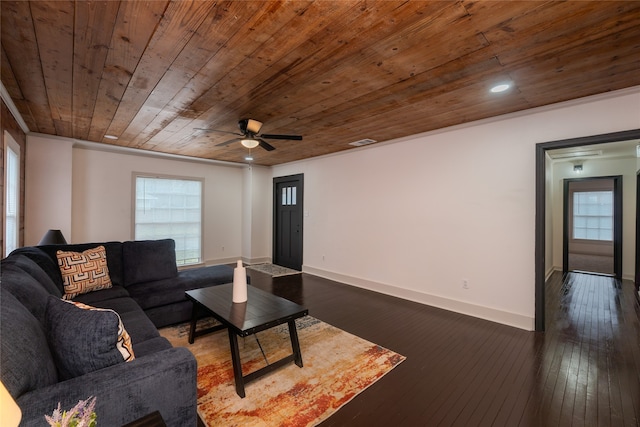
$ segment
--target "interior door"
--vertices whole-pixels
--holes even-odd
[[[303,251],[303,174],[274,178],[274,209],[273,263],[282,266],[298,270],[302,270]]]

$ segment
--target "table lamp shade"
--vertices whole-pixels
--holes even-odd
[[[63,235],[59,229],[49,229],[45,234],[38,244],[39,245],[63,244],[67,244],[67,242]]]
[[[19,425],[21,418],[21,411],[17,404],[3,384],[0,381],[0,414],[2,414],[2,426],[14,427]]]

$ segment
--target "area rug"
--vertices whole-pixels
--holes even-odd
[[[297,274],[301,274],[301,271],[299,271],[285,267],[273,264],[267,263],[259,264],[249,265],[245,268],[268,274],[273,277],[277,277]]]
[[[222,426],[316,426],[403,361],[405,357],[332,326],[310,316],[296,320],[304,367],[300,368],[292,363],[245,385],[246,398],[241,398],[236,394],[227,331],[223,330],[196,338],[194,345],[188,345],[188,324],[160,329],[160,333],[175,346],[188,347],[194,354],[198,363],[198,413],[207,427]],[[243,338],[238,338],[244,375],[265,366],[267,360],[273,362],[291,353],[291,348],[287,324]],[[205,324],[198,328],[210,326]]]

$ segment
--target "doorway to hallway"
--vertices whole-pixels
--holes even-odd
[[[572,271],[578,271],[610,275],[622,279],[622,175],[612,177],[594,177],[578,179],[565,179],[563,197],[564,210],[563,225],[563,274]]]

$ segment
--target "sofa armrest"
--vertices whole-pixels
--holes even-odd
[[[98,425],[111,426],[120,426],[158,410],[168,426],[197,426],[197,364],[194,356],[188,349],[177,347],[144,356],[127,363],[122,363],[46,387],[26,393],[18,398],[17,402],[23,413],[21,426],[41,426],[45,424],[44,415],[50,415],[60,402],[63,409],[71,409],[80,400],[84,400],[92,396],[96,397],[96,411]]]

